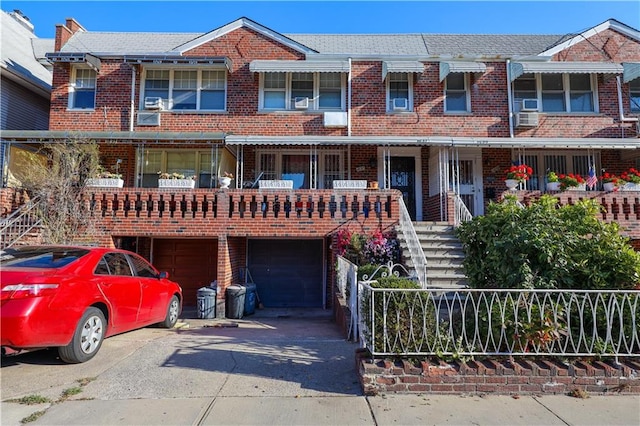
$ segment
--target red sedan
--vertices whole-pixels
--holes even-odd
[[[49,246],[16,247],[0,251],[1,314],[1,344],[3,354],[18,350],[51,347],[57,347],[61,360],[71,363],[85,362],[95,356],[106,337],[154,324],[170,328],[176,324],[182,308],[182,290],[178,283],[168,280],[168,273],[159,272],[143,258],[134,253],[123,250],[93,247]]]

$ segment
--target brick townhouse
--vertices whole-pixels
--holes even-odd
[[[363,35],[283,34],[244,17],[206,33],[113,33],[88,31],[72,18],[56,27],[55,50],[46,56],[54,66],[49,131],[16,131],[3,133],[3,143],[17,149],[72,137],[90,138],[100,143],[102,165],[123,175],[123,188],[89,188],[88,194],[98,226],[93,240],[139,251],[184,286],[186,306],[195,304],[197,288],[216,280],[220,289],[243,279],[248,268],[265,306],[328,307],[333,305],[332,273],[336,230],[346,226],[363,233],[392,230],[405,212],[412,221],[458,221],[462,215],[482,215],[487,204],[505,193],[505,171],[510,165],[525,163],[533,168],[534,176],[512,192],[523,199],[544,194],[547,172],[588,174],[590,170],[619,174],[640,166],[638,119],[640,112],[640,31],[612,19],[580,33],[557,35],[476,35],[408,34]],[[563,203],[594,196],[605,208],[602,219],[620,221],[629,237],[640,240],[640,190],[603,191],[601,179],[592,190],[556,193]],[[196,177],[181,188],[159,188],[159,171]],[[3,188],[3,202],[10,203],[14,188]],[[229,188],[220,187],[225,173],[234,175]]]

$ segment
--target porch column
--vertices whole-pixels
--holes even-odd
[[[232,284],[233,274],[229,249],[227,234],[220,234],[218,238],[217,275],[216,314],[216,318],[222,318],[226,317],[226,305],[225,301],[226,289]]]

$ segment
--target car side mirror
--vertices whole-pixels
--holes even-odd
[[[169,273],[165,271],[161,271],[159,274],[159,279],[168,279],[169,277]]]

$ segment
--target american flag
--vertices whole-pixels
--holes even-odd
[[[586,181],[586,185],[591,189],[593,189],[596,185],[598,180],[596,175],[595,168],[592,164],[589,170],[588,177]]]

